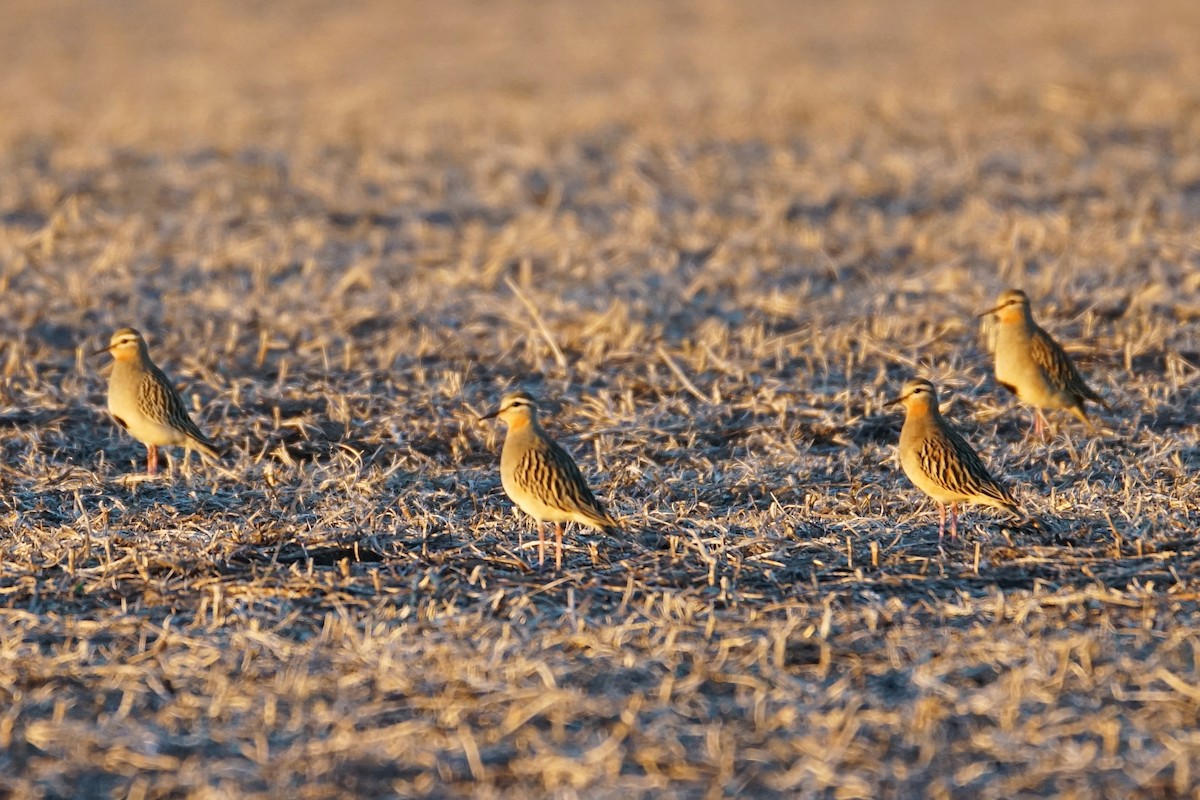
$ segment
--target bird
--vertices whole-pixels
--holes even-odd
[[[1034,409],[1034,436],[1043,437],[1046,423],[1043,409],[1065,409],[1085,424],[1090,431],[1094,427],[1086,412],[1085,401],[1093,401],[1110,410],[1110,404],[1089,387],[1063,348],[1033,320],[1028,296],[1021,290],[1011,289],[1000,294],[998,305],[978,316],[996,315],[999,322],[994,354],[994,372],[998,383]]]
[[[594,496],[572,457],[546,433],[539,422],[537,402],[528,392],[518,391],[504,395],[497,409],[481,417],[481,421],[497,417],[508,426],[500,461],[501,482],[507,495],[517,507],[537,521],[539,568],[544,564],[545,553],[544,522],[555,523],[556,548],[555,567],[561,570],[563,525],[574,522],[610,533],[619,532],[618,523]]]
[[[185,450],[195,449],[212,458],[220,458],[216,444],[197,427],[188,414],[183,401],[169,379],[151,359],[145,339],[139,331],[129,326],[113,332],[108,346],[95,351],[94,356],[107,352],[113,356],[114,364],[108,383],[107,406],[115,421],[132,436],[147,447],[147,473],[153,476],[157,468],[158,446],[183,446]]]
[[[1021,519],[1025,518],[1012,494],[990,474],[982,461],[972,448],[950,425],[940,413],[936,389],[930,381],[915,377],[905,383],[899,396],[887,402],[885,406],[903,405],[906,413],[899,444],[900,463],[905,474],[914,485],[938,503],[940,520],[939,543],[944,538],[947,503],[950,509],[952,539],[957,537],[957,508],[959,503],[983,504],[1003,510]]]

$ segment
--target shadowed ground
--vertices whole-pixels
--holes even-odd
[[[1200,8],[1191,3],[596,3],[37,3],[7,2],[0,44],[0,682],[0,793],[19,797],[342,796],[1156,797],[1200,794],[1200,619],[1200,249]],[[572,531],[561,576],[529,569],[535,534],[502,494],[497,467],[502,430],[475,418],[515,385],[557,404],[546,423],[628,530],[622,538]],[[963,541],[938,549],[936,508],[907,484],[893,457],[902,419],[879,408],[912,373],[939,383],[947,414],[1042,526],[1016,529],[988,509],[966,512]],[[1027,289],[1040,322],[1065,343],[1091,384],[1114,405],[1095,436],[1059,415],[1046,445],[1025,440],[1032,419],[996,386],[975,314],[1011,285]],[[120,434],[103,412],[106,358],[84,358],[122,324],[139,326],[203,427],[231,448],[225,463],[143,480],[145,449]]]

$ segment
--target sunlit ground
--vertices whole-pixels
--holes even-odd
[[[344,796],[1156,797],[1200,794],[1198,585],[1200,502],[1200,7],[1193,3],[473,3],[16,3],[5,4],[0,49],[0,793],[19,797]],[[626,528],[621,537],[571,530],[562,573],[534,570],[536,533],[502,494],[497,467],[503,428],[476,419],[515,386],[554,406],[545,422]],[[880,407],[914,373],[939,383],[946,414],[1042,525],[1018,528],[987,508],[965,511],[960,541],[937,543],[937,508],[908,484],[893,457],[902,417]],[[1045,444],[1028,438],[1031,415],[996,387],[977,313],[1017,285],[1112,407],[1093,434],[1062,414]],[[225,460],[144,479],[145,448],[120,433],[103,410],[108,357],[86,357],[123,324],[140,327],[202,427],[229,447]]]

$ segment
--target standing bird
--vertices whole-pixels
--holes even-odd
[[[954,430],[940,413],[936,389],[930,381],[914,377],[905,384],[899,397],[887,402],[886,406],[901,404],[905,407],[906,415],[900,438],[899,451],[901,466],[912,484],[938,502],[940,515],[939,542],[945,534],[946,504],[950,506],[952,539],[957,537],[957,507],[960,502],[989,505],[1006,511],[1021,519],[1025,518],[1009,491],[991,476],[981,460],[967,442]]]
[[[127,327],[118,330],[112,335],[109,346],[96,351],[93,355],[110,352],[115,360],[109,380],[107,402],[109,411],[120,426],[148,448],[148,474],[155,474],[157,467],[157,447],[162,446],[183,446],[186,451],[194,448],[212,458],[220,458],[215,444],[203,434],[190,418],[178,393],[167,377],[151,360],[145,340],[137,330]]]
[[[1093,426],[1085,411],[1084,402],[1091,400],[1110,410],[1109,404],[1088,386],[1063,348],[1033,320],[1027,295],[1021,290],[1009,290],[1001,294],[998,305],[978,316],[997,315],[999,322],[994,358],[995,377],[998,383],[1034,408],[1034,436],[1044,436],[1045,424],[1043,409],[1065,409],[1084,423],[1090,430]]]
[[[509,498],[522,510],[537,522],[539,566],[544,563],[545,547],[543,522],[555,522],[556,544],[555,568],[561,570],[563,523],[574,522],[608,532],[618,532],[617,524],[591,492],[573,459],[565,450],[552,440],[539,423],[536,401],[527,392],[514,392],[504,396],[498,408],[479,419],[484,420],[498,417],[508,428],[501,456],[500,468],[502,485]]]

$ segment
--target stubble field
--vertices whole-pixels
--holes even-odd
[[[1200,8],[1190,3],[608,3],[17,3],[0,36],[0,590],[0,794],[17,797],[428,796],[521,797],[1200,797],[1200,248]],[[571,530],[563,572],[533,569],[535,532],[503,496],[497,471],[503,428],[476,420],[511,388],[526,388],[555,407],[545,422],[626,528],[621,537]],[[893,455],[902,416],[880,407],[914,373],[939,384],[947,415],[1042,524],[1018,528],[987,509],[966,510],[961,541],[937,544],[937,509],[906,482]],[[1110,403],[1095,434],[1059,415],[1045,444],[1026,439],[1031,417],[995,386],[977,313],[1015,285]],[[103,409],[108,357],[88,358],[121,325],[135,325],[227,458],[145,478],[145,449],[117,431]]]

